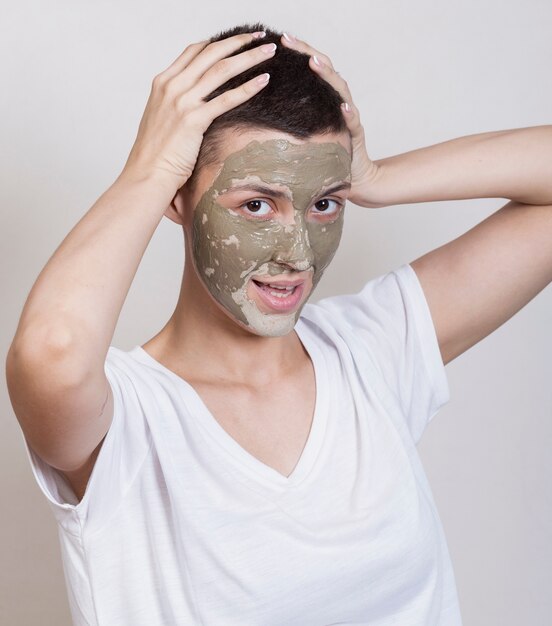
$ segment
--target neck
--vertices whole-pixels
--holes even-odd
[[[180,371],[185,379],[233,382],[240,384],[262,386],[291,373],[305,351],[294,330],[283,337],[266,337],[257,335],[243,328],[222,311],[192,271],[185,270],[177,306],[166,326],[149,342],[148,349],[154,357],[165,362],[172,369]]]

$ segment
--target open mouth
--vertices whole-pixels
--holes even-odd
[[[256,292],[264,303],[274,310],[287,312],[295,307],[301,299],[304,291],[304,280],[295,284],[288,285],[273,283],[266,283],[252,279],[253,284]]]
[[[274,284],[268,283],[264,283],[260,281],[253,279],[253,282],[260,288],[277,297],[288,297],[293,294],[297,286],[285,286]]]

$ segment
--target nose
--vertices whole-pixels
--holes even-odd
[[[296,224],[284,226],[282,234],[278,241],[273,257],[274,261],[289,266],[293,269],[299,271],[304,271],[308,269],[313,265],[314,259],[314,254],[310,245],[308,233],[305,223]]]

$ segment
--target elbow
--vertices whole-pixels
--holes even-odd
[[[47,368],[51,372],[55,371],[70,387],[80,385],[85,375],[81,367],[76,367],[77,360],[74,339],[70,330],[66,328],[51,328],[46,327],[25,330],[17,333],[11,344],[6,357],[6,372],[39,372]]]

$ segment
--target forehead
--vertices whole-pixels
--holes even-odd
[[[347,133],[317,135],[304,140],[299,140],[283,133],[272,131],[248,131],[240,134],[228,133],[219,151],[219,156],[208,177],[219,193],[233,187],[236,182],[248,180],[286,187],[321,188],[338,181],[350,181],[350,139]]]

